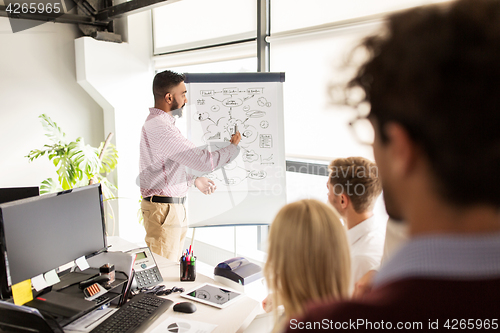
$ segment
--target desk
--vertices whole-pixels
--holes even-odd
[[[208,323],[218,325],[213,333],[220,333],[243,332],[261,310],[259,302],[246,296],[232,305],[224,309],[220,309],[207,305],[198,302],[194,302],[197,308],[196,312],[192,314],[187,314],[175,312],[171,306],[156,322],[150,326],[146,332],[150,332],[168,317],[176,317],[184,319]],[[179,264],[171,261],[163,257],[154,254],[156,262],[164,280],[163,283],[167,288],[177,287],[181,287],[187,290],[195,287],[204,283],[211,283],[223,286],[213,280],[213,279],[198,273],[195,281],[191,282],[181,282],[179,277],[180,273]],[[138,247],[134,244],[115,236],[112,236],[108,238],[108,243],[113,246],[109,250],[116,251],[125,251]],[[176,303],[190,300],[180,297],[179,293],[175,293],[164,297]]]

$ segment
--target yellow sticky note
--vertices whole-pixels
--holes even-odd
[[[12,291],[14,302],[17,305],[22,305],[32,300],[33,300],[33,296],[31,286],[31,281],[32,280],[28,279],[26,280],[18,283],[12,286]]]

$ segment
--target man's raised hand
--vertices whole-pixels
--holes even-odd
[[[197,177],[195,181],[195,185],[198,189],[201,192],[206,195],[212,194],[216,189],[215,183],[211,180],[205,177]]]

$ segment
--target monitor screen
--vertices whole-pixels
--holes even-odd
[[[102,194],[100,184],[96,184],[71,190],[0,204],[0,235],[1,249],[6,258],[6,263],[8,284],[12,285],[49,271],[85,255],[89,255],[105,248],[106,246],[105,227]]]
[[[37,196],[39,195],[39,188],[37,187],[13,187],[9,188],[0,188],[0,204],[30,197]]]

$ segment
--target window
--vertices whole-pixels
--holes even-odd
[[[449,0],[356,0],[345,1],[317,0],[300,1],[295,0],[271,0],[271,35],[286,33],[292,30],[308,28],[315,26],[328,25],[334,24],[338,22],[368,17],[383,14],[416,6],[433,3],[449,1]]]
[[[257,28],[257,6],[254,0],[182,0],[153,9],[154,54],[159,54],[222,44],[245,40],[255,39]]]
[[[315,34],[278,39],[271,39],[271,71],[286,72],[286,80],[284,90],[285,122],[285,147],[287,157],[292,157],[327,160],[337,157],[356,156],[363,156],[373,160],[371,147],[360,145],[351,134],[348,124],[355,116],[354,110],[331,103],[328,88],[333,83],[345,83],[348,78],[344,64],[350,51],[354,48],[362,37],[372,32],[379,27],[380,23],[373,23],[350,28]]]

